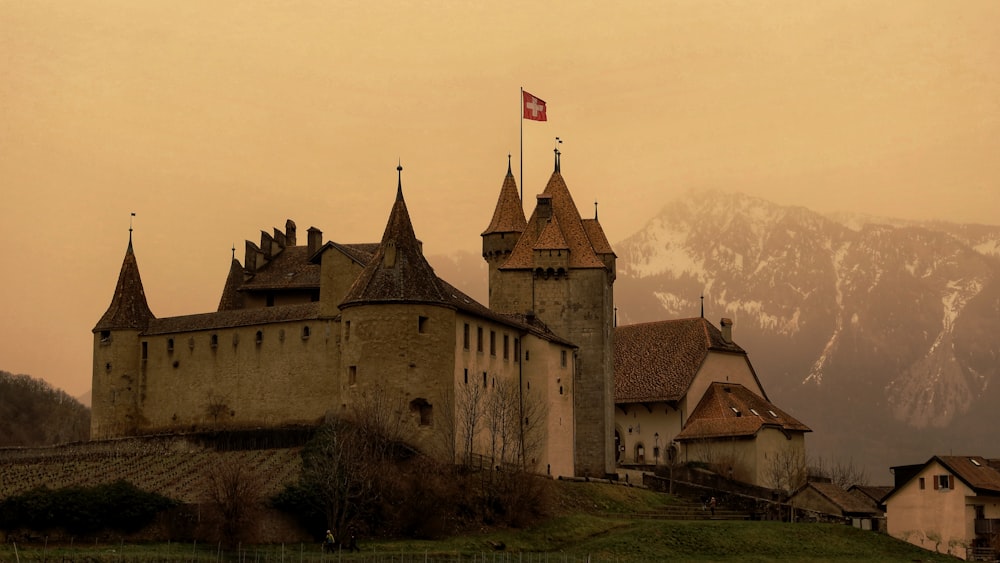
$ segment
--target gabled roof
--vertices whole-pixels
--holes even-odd
[[[134,329],[141,330],[145,329],[151,319],[155,318],[148,306],[132,245],[130,232],[129,244],[124,258],[111,304],[94,328],[92,332],[121,329]]]
[[[893,490],[893,486],[879,486],[857,485],[852,485],[847,491],[857,496],[867,499],[876,506],[882,503],[882,500]]]
[[[321,255],[327,250],[332,248],[337,250],[361,266],[366,266],[371,260],[372,256],[379,246],[379,243],[366,243],[344,244],[328,241],[310,258],[311,262],[319,264]]]
[[[416,238],[402,192],[400,179],[395,200],[381,241],[365,268],[348,291],[341,307],[376,302],[425,303],[443,303],[447,301],[447,293],[422,253],[421,244]]]
[[[874,505],[856,497],[835,483],[829,482],[808,482],[797,490],[792,496],[794,497],[810,489],[814,491],[839,509],[842,516],[861,515],[877,515],[881,513]]]
[[[559,171],[555,171],[550,178],[542,195],[550,196],[552,215],[570,252],[568,264],[570,268],[605,268],[604,263],[599,259],[583,225],[579,212]],[[539,222],[546,220],[538,217],[537,206],[510,256],[500,268],[505,269],[529,269],[533,267],[533,250],[535,250],[542,231]]]
[[[896,487],[882,499],[884,504],[933,463],[938,463],[973,490],[977,495],[988,496],[1000,496],[1000,460],[989,459],[978,456],[934,456],[922,465],[914,465],[896,466],[891,468],[895,474],[901,470],[906,472],[906,477],[902,480],[897,479]]]
[[[811,429],[765,399],[757,395],[739,384],[724,382],[714,382],[708,388],[700,401],[688,418],[683,429],[675,439],[679,441],[726,437],[747,437],[755,435],[764,427],[776,428],[786,433],[793,432],[810,432]]]
[[[522,233],[525,229],[527,224],[524,213],[522,204],[514,177],[511,170],[509,161],[507,173],[504,179],[496,207],[490,224],[482,234],[483,236],[496,233]]]
[[[568,250],[569,248],[556,217],[552,217],[547,223],[540,234],[534,246],[534,250]]]
[[[615,403],[661,402],[680,401],[688,390],[710,350],[746,355],[745,351],[734,343],[725,341],[720,330],[703,318],[690,318],[655,322],[616,327],[614,333]]]

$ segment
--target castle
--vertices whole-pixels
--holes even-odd
[[[392,399],[417,448],[454,460],[475,454],[497,463],[516,461],[537,472],[558,476],[602,476],[614,472],[613,290],[616,257],[597,219],[582,219],[562,176],[557,150],[554,171],[527,220],[509,163],[492,218],[482,235],[483,255],[489,266],[489,306],[484,306],[436,276],[424,256],[403,197],[400,166],[395,200],[381,242],[366,244],[325,243],[320,229],[308,228],[305,246],[298,244],[297,226],[289,219],[283,231],[262,232],[259,245],[247,240],[243,265],[234,256],[217,312],[157,319],[147,304],[130,236],[112,303],[94,328],[92,441],[130,435],[221,428],[319,424],[328,417],[346,415],[365,400]],[[512,390],[516,407],[502,417],[517,428],[502,439],[512,442],[518,434],[521,459],[496,459],[497,423],[482,412],[504,390]],[[530,449],[523,447],[528,430],[535,436]]]

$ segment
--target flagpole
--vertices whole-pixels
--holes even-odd
[[[523,193],[524,184],[523,179],[523,122],[524,106],[523,87],[520,87],[521,93],[519,101],[520,109],[519,107],[520,123],[520,158],[519,162],[520,184],[520,197],[523,210],[523,204],[524,206]]]

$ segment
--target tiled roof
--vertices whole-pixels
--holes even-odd
[[[689,318],[616,327],[614,335],[615,387],[615,403],[626,403],[661,401],[678,401],[684,396],[710,350],[717,350],[742,354],[746,354],[744,350],[734,343],[725,342],[719,329],[703,318]]]
[[[585,231],[595,252],[599,254],[615,254],[598,220],[596,219],[583,219],[582,223]]]
[[[320,266],[309,261],[308,246],[290,246],[284,248],[281,252],[272,258],[263,268],[251,273],[251,277],[239,287],[241,291],[296,289],[318,288],[320,284]]]
[[[376,251],[380,243],[369,243],[341,244],[329,240],[312,260],[318,263],[316,256],[322,254],[323,250],[327,248],[335,248],[360,265],[365,266],[370,262],[375,251]]]
[[[128,329],[145,329],[150,320],[155,318],[148,306],[133,249],[131,235],[111,304],[92,331],[95,332],[105,330]]]
[[[508,163],[508,170],[503,182],[497,204],[491,222],[482,235],[497,233],[521,233],[525,230],[527,223],[525,218],[522,204],[514,177]]]
[[[243,294],[238,291],[244,280],[244,270],[237,259],[233,258],[228,276],[225,283],[218,309],[219,311],[240,309],[244,307],[244,303]]]
[[[444,303],[447,299],[447,294],[433,270],[422,254],[421,245],[416,238],[403,196],[400,183],[397,189],[397,195],[381,241],[370,261],[349,290],[341,306],[346,306],[376,302],[431,303]]]
[[[725,437],[753,436],[762,428],[766,426],[775,427],[787,432],[810,432],[811,429],[769,402],[739,384],[724,382],[714,382],[709,387],[698,404],[691,413],[683,429],[675,438],[679,441]]]
[[[533,248],[535,250],[568,250],[569,248],[560,228],[556,217],[552,217],[547,223],[538,237]]]
[[[1000,494],[1000,471],[993,467],[988,459],[978,456],[937,456],[931,459],[936,459],[978,494],[984,494],[995,495]]]
[[[893,490],[893,486],[880,486],[854,485],[848,489],[848,491],[857,495],[860,495],[870,500],[875,505],[880,504],[883,499]]]
[[[839,508],[844,515],[875,515],[881,513],[874,505],[859,498],[853,495],[835,483],[829,482],[808,482],[800,491],[807,488],[811,488]]]
[[[273,323],[319,319],[319,302],[259,308],[240,309],[165,318],[151,320],[144,334],[152,335],[229,328]]]
[[[552,174],[543,194],[551,197],[552,217],[557,220],[559,228],[570,251],[569,268],[605,268],[604,263],[598,258],[585,230],[577,208],[559,171],[557,171]],[[501,269],[529,269],[533,267],[533,251],[540,234],[539,221],[543,221],[538,215],[536,208],[510,256],[501,267]]]

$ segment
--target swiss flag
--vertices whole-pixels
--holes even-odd
[[[522,91],[523,103],[523,118],[526,119],[540,121],[547,121],[546,112],[546,105],[545,101],[538,98],[525,91]]]

